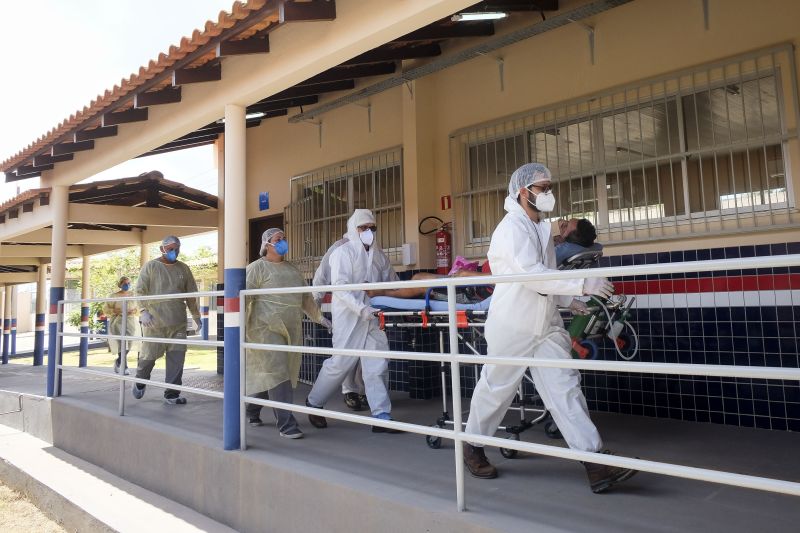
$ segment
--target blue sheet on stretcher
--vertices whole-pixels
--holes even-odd
[[[371,298],[371,306],[384,310],[393,309],[393,310],[416,311],[422,311],[426,309],[426,301],[424,298],[416,299],[410,299],[381,296]],[[460,311],[488,311],[492,297],[490,297],[480,302],[469,304],[456,304],[456,309]],[[430,311],[448,311],[448,302],[436,300],[429,300]]]

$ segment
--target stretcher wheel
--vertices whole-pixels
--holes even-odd
[[[581,359],[596,359],[599,353],[599,349],[596,343],[592,340],[587,338],[582,340],[578,342],[576,347],[573,348],[573,352]]]
[[[563,437],[560,431],[554,421],[550,420],[550,421],[546,422],[544,426],[544,430],[546,435],[550,438],[555,439],[562,439]]]
[[[443,438],[431,435],[426,435],[426,443],[430,449],[439,449],[442,443],[442,439]],[[443,426],[437,424],[432,427],[442,428]]]
[[[500,452],[502,456],[508,459],[514,459],[518,454],[518,450],[504,448],[500,447]],[[519,441],[519,435],[515,433],[510,435],[509,439]]]

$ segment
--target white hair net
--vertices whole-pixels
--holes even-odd
[[[370,210],[366,209],[355,209],[351,219],[355,228],[367,224],[375,224],[376,220],[374,214]]]
[[[173,235],[170,235],[163,238],[161,245],[166,246],[173,243],[177,244],[179,246],[181,245],[180,241],[178,237]]]
[[[263,256],[265,253],[266,246],[272,238],[272,237],[278,233],[284,233],[283,229],[277,228],[269,228],[263,232],[262,237],[261,245],[259,254]]]
[[[511,176],[508,191],[510,196],[514,198],[518,196],[520,190],[534,184],[541,182],[547,182],[552,181],[552,176],[550,170],[544,165],[540,163],[528,163],[518,168]]]

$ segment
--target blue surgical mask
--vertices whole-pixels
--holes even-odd
[[[121,288],[123,291],[128,291],[130,288],[130,284],[128,283],[126,283],[122,285]]]
[[[289,246],[288,248],[288,243],[284,238],[273,245],[276,252],[281,256],[285,256],[288,252]]]
[[[179,253],[176,249],[172,249],[172,250],[167,251],[164,255],[167,259],[170,262],[174,262],[177,260],[178,254]]]

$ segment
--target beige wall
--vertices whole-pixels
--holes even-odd
[[[289,201],[288,179],[293,175],[397,145],[404,144],[406,241],[417,242],[416,222],[424,216],[434,214],[451,221],[453,212],[439,212],[439,197],[451,193],[451,160],[449,136],[456,130],[573,99],[610,88],[773,45],[800,40],[800,3],[793,0],[710,0],[710,30],[704,30],[702,3],[696,0],[638,0],[602,14],[589,21],[596,29],[596,63],[590,64],[586,32],[576,23],[515,44],[494,54],[503,58],[505,91],[501,92],[496,61],[490,57],[477,58],[413,83],[413,98],[404,86],[372,97],[372,133],[367,132],[366,111],[354,104],[323,115],[323,146],[319,147],[316,127],[310,124],[290,124],[284,118],[265,121],[262,126],[248,130],[248,218],[280,212]],[[800,240],[800,231],[791,228],[773,232],[768,236],[753,234],[666,239],[644,245],[636,243],[636,251],[687,249],[729,245]],[[800,176],[800,144],[794,139],[788,143],[788,175]],[[421,243],[421,267],[433,266],[432,240]],[[270,191],[271,211],[257,212],[258,191]],[[783,101],[787,125],[794,129],[794,108],[791,99]],[[631,245],[619,245],[608,248],[608,254],[631,253]],[[582,2],[562,1],[566,10]]]

